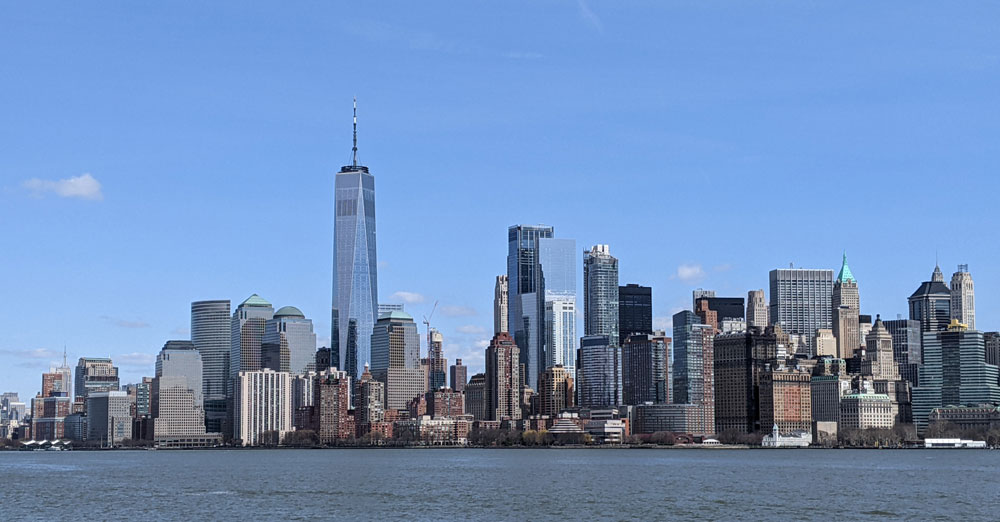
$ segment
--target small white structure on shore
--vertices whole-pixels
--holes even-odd
[[[771,434],[763,437],[762,444],[763,447],[808,447],[812,442],[812,434],[807,431],[795,431],[785,435],[780,434],[778,426],[775,422]]]
[[[929,438],[924,440],[924,448],[976,448],[983,449],[987,447],[986,441],[979,441],[967,440],[956,438]]]

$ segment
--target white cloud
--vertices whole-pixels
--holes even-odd
[[[667,332],[669,336],[672,329],[672,317],[668,316],[664,316],[662,317],[654,317],[653,322],[653,326],[654,330],[659,330]]]
[[[486,331],[483,327],[476,325],[464,325],[457,328],[456,327],[456,331],[460,333],[474,335],[482,335],[486,333]]]
[[[394,300],[403,301],[404,303],[411,304],[421,303],[425,301],[425,297],[421,294],[412,292],[402,291],[397,291],[390,296],[390,300]]]
[[[604,29],[602,21],[586,2],[586,0],[578,0],[578,6],[581,17],[583,18],[595,28],[598,32],[603,33]]]
[[[489,345],[489,340],[478,340],[480,341],[476,341],[475,346],[481,350],[485,350]]]
[[[450,305],[441,307],[441,313],[446,316],[451,317],[459,317],[474,316],[478,314],[475,309],[470,307]]]
[[[54,181],[35,178],[24,181],[21,186],[31,191],[37,197],[41,197],[51,191],[60,197],[69,198],[77,198],[98,201],[103,199],[100,182],[89,173],[83,175]]]
[[[121,354],[112,356],[113,362],[118,365],[129,367],[149,367],[155,364],[155,354],[136,352],[131,353]]]
[[[36,349],[22,349],[18,350],[6,349],[0,349],[0,355],[4,355],[22,359],[44,360],[61,359],[62,353],[49,349],[40,348]]]
[[[103,314],[100,318],[118,327],[123,328],[137,329],[140,328],[146,328],[151,327],[149,323],[139,320],[129,320],[111,317]]]
[[[680,264],[677,269],[676,274],[672,275],[670,279],[678,279],[686,283],[691,283],[699,280],[705,277],[706,274],[701,265],[695,264]]]

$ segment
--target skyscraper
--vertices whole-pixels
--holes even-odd
[[[564,410],[574,405],[574,387],[573,374],[569,372],[562,366],[557,365],[546,369],[542,374],[539,381],[538,400],[538,414],[554,417]]]
[[[443,354],[443,335],[436,329],[430,328],[428,334],[428,387],[429,391],[434,391],[447,386],[446,373],[447,361]]]
[[[226,416],[227,383],[230,378],[229,370],[232,330],[230,304],[230,300],[206,300],[191,302],[191,341],[201,355],[203,368],[202,377],[206,430],[210,432],[221,432]]]
[[[261,359],[263,339],[267,322],[273,318],[274,310],[271,304],[254,293],[238,306],[231,319],[230,378],[236,379],[240,371],[257,371],[262,368]]]
[[[508,324],[515,343],[519,348],[520,359],[526,371],[525,382],[532,387],[537,385],[537,377],[541,367],[545,365],[544,343],[545,339],[544,308],[544,295],[540,283],[539,243],[541,239],[553,238],[553,228],[549,226],[512,225],[508,229],[508,255],[507,259],[509,291]]]
[[[100,442],[102,446],[107,445],[115,445],[125,439],[132,438],[132,419],[128,394],[123,391],[113,390],[115,391],[91,391],[86,397],[87,425],[88,429],[87,440]]]
[[[234,439],[241,441],[243,446],[254,446],[269,442],[278,443],[288,432],[292,431],[293,421],[291,406],[291,375],[284,372],[275,372],[269,369],[257,371],[239,371],[235,380],[234,405]],[[267,441],[261,436],[268,432],[275,432],[278,440]]]
[[[651,287],[634,284],[619,286],[619,323],[618,330],[620,338],[624,339],[633,334],[652,334],[652,304]]]
[[[831,310],[833,274],[832,270],[818,269],[801,269],[789,268],[772,270],[769,274],[770,292],[770,319],[772,323],[779,324],[784,332],[790,335],[798,336],[801,341],[799,351],[809,356],[813,355],[813,339],[818,328],[832,328],[832,317]]]
[[[278,355],[278,364],[261,365],[277,371],[286,371],[296,375],[315,370],[316,335],[313,331],[313,325],[311,320],[304,317],[303,313],[298,308],[291,306],[285,306],[278,310],[271,319],[266,321],[264,334],[262,342],[262,353],[266,354],[271,353]]]
[[[450,368],[450,379],[451,387],[455,392],[463,392],[468,380],[467,367],[462,364],[462,359],[458,358]]]
[[[718,335],[713,341],[715,400],[714,405],[716,428],[719,432],[731,429],[746,432],[761,431],[760,410],[760,385],[762,376],[768,367],[777,365],[778,354],[786,351],[789,340],[787,335],[782,332],[780,326],[769,326],[765,328],[752,327],[746,332]]]
[[[191,341],[168,341],[157,356],[151,401],[151,407],[154,420],[154,439],[164,441],[206,434],[205,415],[203,407],[203,363],[200,353]]]
[[[371,358],[370,340],[378,309],[375,192],[375,182],[367,167],[358,164],[356,102],[355,100],[354,133],[351,165],[343,166],[335,179],[334,261],[331,338],[333,359],[339,361],[338,366],[356,379]]]
[[[672,393],[673,402],[679,404],[692,404],[697,406],[693,432],[704,433],[714,433],[715,404],[714,399],[714,330],[711,326],[700,323],[698,318],[692,311],[683,311],[673,315],[673,351],[674,355]]]
[[[546,329],[546,368],[560,365],[573,374],[575,367],[576,320],[576,314],[575,299],[559,299],[546,302],[545,307]]]
[[[671,338],[635,333],[626,338],[622,348],[622,361],[623,405],[639,405],[647,402],[661,404],[668,402],[667,371]]]
[[[974,284],[967,264],[959,264],[957,270],[953,275],[951,281],[951,318],[956,319],[961,323],[967,325],[969,329],[975,329],[975,303]]]
[[[597,245],[584,252],[584,272],[583,276],[584,294],[585,336],[608,336],[608,341],[611,345],[619,346],[619,301],[618,286],[619,278],[618,259],[610,255],[609,245]]]
[[[919,321],[899,318],[901,319],[884,321],[884,325],[891,336],[894,356],[899,368],[900,377],[910,382],[914,387],[918,385],[918,368],[922,362],[921,345],[921,329]]]
[[[579,399],[579,406],[590,408],[604,408],[617,406],[622,404],[622,362],[621,349],[618,345],[610,343],[607,335],[588,335],[581,338],[577,359],[577,378],[575,383]]]
[[[78,399],[85,398],[92,392],[119,391],[119,385],[118,368],[114,366],[110,358],[81,357],[77,363],[74,381],[74,394]]]
[[[382,315],[376,323],[371,336],[371,366],[370,371],[374,379],[385,384],[386,409],[401,410],[406,408],[407,402],[425,393],[424,374],[420,366],[420,342],[416,324],[410,315],[401,311],[394,311]]]
[[[746,319],[748,327],[753,327],[764,328],[770,325],[768,309],[763,289],[757,290],[749,290],[746,305]]]
[[[939,266],[935,267],[930,281],[923,282],[913,294],[908,298],[910,319],[920,322],[922,333],[941,331],[947,327],[951,318],[951,291],[944,282],[944,278]]]
[[[574,366],[574,355],[576,340],[576,241],[571,239],[542,238],[538,239],[538,286],[542,295],[545,324],[545,333],[543,341],[544,364],[539,367],[538,371],[559,364],[571,370]],[[533,377],[529,371],[527,383],[529,387],[538,388],[537,376]]]
[[[502,332],[495,335],[491,340],[486,352],[486,367],[484,400],[486,404],[484,413],[487,420],[517,420],[521,418],[521,401],[522,379],[520,373],[521,367],[519,349],[509,334]]]
[[[509,296],[509,282],[507,275],[496,275],[494,302],[493,313],[494,311],[494,334],[502,332],[509,332],[508,314],[509,312],[508,302]]]
[[[843,258],[842,266],[833,285],[832,298],[832,327],[833,335],[837,340],[837,357],[850,360],[861,346],[860,327],[859,323],[860,305],[858,287],[857,282],[848,266],[845,252]]]

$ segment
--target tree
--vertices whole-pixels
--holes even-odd
[[[282,443],[285,446],[303,448],[316,447],[320,445],[319,435],[313,430],[296,430],[286,434]]]

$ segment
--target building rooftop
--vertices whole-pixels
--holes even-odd
[[[851,272],[847,262],[846,251],[843,255],[843,259],[842,266],[839,273],[837,277],[837,281],[842,282],[848,281],[856,283],[856,280]]]
[[[390,311],[379,315],[378,319],[380,320],[384,319],[397,320],[406,320],[413,321],[413,317],[405,312],[398,310],[392,310]]]
[[[263,307],[270,307],[273,305],[271,303],[262,298],[257,294],[253,294],[240,304],[240,306]]]
[[[939,281],[925,281],[920,286],[910,297],[912,298],[930,295],[941,295],[950,296],[950,290],[947,285]]]
[[[291,306],[284,306],[277,311],[274,315],[275,318],[284,317],[305,318],[304,314],[297,307]]]

